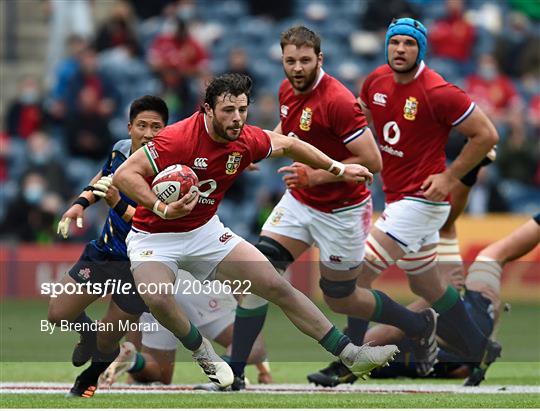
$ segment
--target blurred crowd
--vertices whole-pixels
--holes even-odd
[[[343,81],[357,96],[363,80],[370,71],[384,62],[384,33],[392,17],[410,16],[421,19],[429,29],[429,50],[427,64],[464,89],[494,121],[501,136],[496,164],[482,169],[467,210],[477,216],[491,211],[531,213],[540,210],[540,2],[469,0],[363,0],[307,1],[275,0],[268,2],[233,0],[116,0],[105,21],[95,22],[93,9],[100,0],[48,0],[50,35],[47,51],[47,71],[41,79],[27,76],[20,80],[17,97],[6,103],[5,131],[0,132],[0,235],[5,239],[45,243],[60,241],[55,232],[55,223],[64,210],[98,171],[115,141],[127,137],[127,109],[133,99],[145,94],[160,95],[168,103],[172,122],[190,115],[197,109],[206,83],[212,75],[232,71],[251,75],[255,84],[249,122],[271,130],[278,122],[277,90],[283,78],[280,60],[279,35],[285,29],[300,22],[322,34],[325,71]],[[259,171],[245,173],[229,192],[219,211],[224,223],[248,239],[253,239],[269,211],[282,194],[284,186],[275,171],[281,163],[272,160],[261,163]],[[92,239],[98,232],[106,207],[87,210],[85,229],[77,231],[80,240]],[[447,151],[450,160],[458,153],[464,138],[457,135],[451,138]],[[373,188],[376,209],[381,209],[384,200],[378,180]]]

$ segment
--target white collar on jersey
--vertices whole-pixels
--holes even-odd
[[[416,73],[414,77],[414,79],[417,79],[423,71],[424,70],[426,66],[423,60],[422,60],[419,65],[418,71]]]
[[[321,66],[319,76],[316,81],[312,89],[313,91],[316,88],[322,79],[325,73],[325,72]]]
[[[209,130],[207,126],[206,115],[206,113],[203,113],[203,120],[205,128],[206,131],[209,136]]]

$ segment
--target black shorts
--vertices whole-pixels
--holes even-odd
[[[101,284],[102,289],[105,289],[106,281],[110,279],[107,294],[111,293],[111,286],[114,284],[130,284],[129,289],[124,293],[119,293],[116,285],[113,289],[112,298],[119,308],[128,314],[139,315],[149,310],[138,293],[133,278],[130,267],[130,261],[116,258],[107,253],[100,251],[93,243],[88,243],[82,253],[79,259],[69,271],[69,275],[78,283],[88,283],[88,282]],[[117,281],[111,284],[112,279]]]

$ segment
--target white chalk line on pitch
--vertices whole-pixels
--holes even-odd
[[[362,393],[395,394],[422,394],[437,393],[460,394],[522,394],[527,393],[540,394],[540,386],[518,385],[467,387],[445,384],[359,384],[326,388],[303,384],[271,384],[267,385],[251,385],[241,393],[274,394],[299,394],[310,393],[333,394]],[[191,394],[197,393],[204,394],[223,394],[203,391],[193,389],[194,385],[135,385],[117,384],[111,388],[99,389],[95,395],[110,394]],[[71,388],[71,384],[64,383],[4,382],[0,385],[0,394],[65,394]]]

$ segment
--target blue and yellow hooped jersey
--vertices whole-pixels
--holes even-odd
[[[102,232],[98,240],[92,241],[93,245],[101,251],[107,253],[114,259],[128,260],[125,239],[131,228],[131,224],[125,221],[110,207],[107,219],[103,227]],[[114,147],[102,169],[102,176],[112,175],[130,155],[131,147],[131,139],[125,139],[117,142]],[[121,198],[127,202],[131,206],[136,207],[136,203],[121,192]]]

